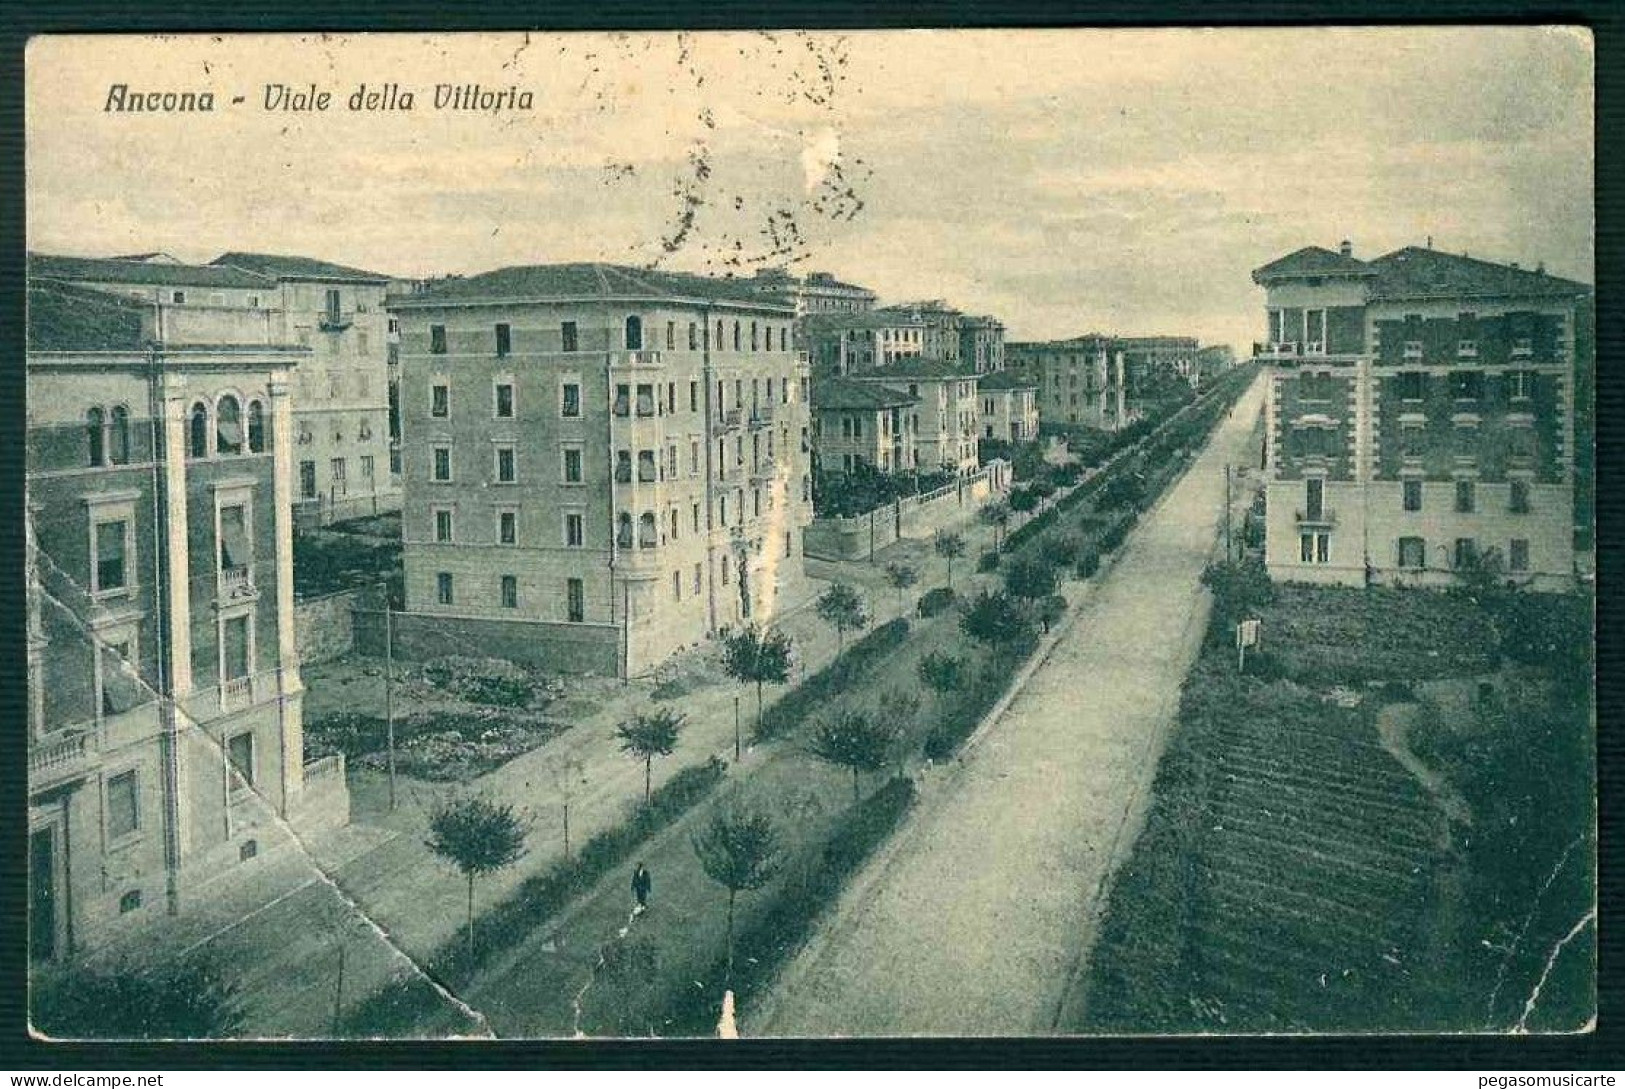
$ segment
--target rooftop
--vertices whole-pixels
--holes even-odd
[[[997,371],[981,375],[978,380],[978,388],[984,390],[1017,389],[1038,389],[1038,383],[1021,377],[1008,371]]]
[[[812,387],[812,403],[814,408],[874,410],[906,406],[918,403],[918,399],[906,393],[880,385],[857,382],[842,378],[827,378],[815,382]]]
[[[148,346],[143,334],[143,315],[147,308],[143,303],[91,289],[47,281],[30,284],[27,293],[27,346],[30,351],[142,351]]]
[[[1307,246],[1266,264],[1253,272],[1253,280],[1262,285],[1273,280],[1315,276],[1371,276],[1373,272],[1367,263],[1336,251],[1317,246]]]
[[[214,266],[236,268],[280,280],[305,280],[363,282],[387,282],[392,278],[386,275],[307,257],[233,251],[222,254],[210,263]]]
[[[103,283],[226,288],[269,288],[275,282],[247,270],[213,265],[194,265],[132,257],[126,258],[80,257],[30,253],[28,257],[28,275],[30,279],[48,279],[84,283]]]
[[[1360,277],[1370,281],[1369,298],[1375,300],[1394,299],[1492,297],[1568,297],[1593,291],[1589,285],[1548,274],[1541,268],[1530,269],[1440,251],[1424,246],[1408,246],[1366,262],[1313,245],[1271,262],[1254,271],[1253,280],[1263,286],[1278,281],[1330,275]]]
[[[809,333],[841,331],[851,329],[900,328],[923,328],[924,322],[918,315],[886,310],[867,311],[842,311],[808,314],[804,318],[805,327]]]
[[[946,380],[961,378],[977,378],[978,374],[973,366],[963,365],[956,367],[940,362],[909,356],[888,365],[858,374],[849,374],[849,379],[864,381],[890,381],[900,379]]]
[[[467,300],[518,300],[576,299],[631,300],[680,299],[738,303],[785,309],[790,307],[763,298],[760,284],[750,279],[730,279],[601,263],[569,263],[550,265],[510,266],[475,275],[442,281],[423,292],[399,299],[399,306],[428,306]]]

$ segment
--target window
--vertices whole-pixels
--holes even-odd
[[[106,463],[105,449],[104,412],[100,407],[93,407],[87,411],[86,429],[89,447],[89,466],[98,467]]]
[[[514,409],[514,387],[512,383],[497,383],[494,388],[495,404],[494,409],[496,418],[513,418],[515,414]]]
[[[615,481],[619,483],[631,483],[631,452],[626,450],[618,450],[616,454]]]
[[[561,325],[561,350],[568,353],[578,351],[578,327],[575,321],[563,321]]]
[[[191,411],[189,434],[189,456],[193,458],[206,458],[209,452],[208,441],[209,424],[207,407],[201,403],[195,403]]]
[[[578,383],[563,383],[561,398],[561,416],[568,418],[579,418],[581,414],[581,388]]]
[[[1317,520],[1324,516],[1324,480],[1319,478],[1312,478],[1305,481],[1306,491],[1306,516],[1312,520]]]
[[[658,543],[658,528],[656,518],[652,512],[645,512],[639,516],[639,547],[646,549],[655,548]]]
[[[232,736],[228,741],[227,754],[233,777],[233,786],[238,787],[251,788],[255,785],[254,734],[245,731]]]
[[[249,452],[254,453],[263,453],[266,449],[263,405],[258,401],[251,401],[248,407],[248,420],[247,431]]]
[[[502,545],[512,545],[516,543],[517,537],[517,516],[515,511],[499,511],[497,522],[497,542]]]
[[[502,445],[495,448],[496,483],[514,483],[516,479],[515,460],[515,452],[512,446]]]
[[[96,522],[94,534],[96,559],[93,592],[102,593],[125,589],[127,585],[127,569],[126,558],[129,523],[123,520]]]
[[[720,569],[721,581],[724,585],[728,585],[730,581],[730,572],[729,557],[723,554],[720,561]]]
[[[511,332],[510,325],[506,323],[497,323],[495,327],[495,349],[497,357],[507,357],[511,351]]]
[[[300,490],[301,498],[306,500],[317,498],[315,461],[303,460],[300,463]]]
[[[139,809],[139,791],[136,770],[131,770],[110,777],[106,782],[107,812],[107,831],[109,839],[115,840],[136,833],[140,828]]]
[[[563,479],[565,483],[578,484],[583,483],[583,451],[578,448],[566,448],[562,451],[563,465]]]
[[[693,568],[692,585],[692,593],[697,596],[701,592],[703,583],[703,571],[702,564],[696,563]]]
[[[223,454],[237,454],[241,452],[243,443],[239,403],[234,396],[226,395],[220,399],[217,409],[216,446],[217,452]]]
[[[1408,512],[1417,512],[1422,510],[1422,500],[1423,492],[1421,480],[1408,480],[1403,482],[1403,509]]]
[[[643,344],[641,318],[635,315],[626,317],[624,325],[624,346],[627,351],[637,351],[642,349]]]
[[[565,546],[575,548],[584,547],[584,519],[581,513],[567,513],[564,517],[564,528]]]
[[[1420,537],[1400,537],[1398,543],[1398,563],[1401,569],[1418,570],[1425,567],[1426,547],[1424,539]]]
[[[449,386],[445,383],[436,383],[431,386],[431,417],[438,418],[445,418],[449,416]]]
[[[1422,371],[1404,372],[1398,375],[1399,395],[1402,400],[1416,402],[1424,399],[1426,376]]]
[[[372,455],[362,455],[360,458],[361,474],[363,479],[370,484],[375,480],[375,457]]]
[[[616,539],[617,547],[621,549],[631,549],[633,544],[632,516],[627,512],[620,512],[617,517],[617,526]]]
[[[435,541],[441,543],[453,542],[454,536],[453,511],[446,509],[438,509],[434,511],[435,525]]]
[[[676,323],[673,321],[667,321],[666,326],[665,348],[670,349],[675,349],[676,345]]]
[[[251,672],[250,661],[250,618],[246,615],[228,617],[222,624],[222,682],[246,679]]]
[[[501,607],[509,609],[516,609],[518,605],[518,592],[516,575],[506,574],[500,577],[500,599]]]
[[[1474,538],[1459,538],[1455,540],[1454,555],[1454,565],[1458,570],[1472,565],[1477,560],[1477,544]]]
[[[332,482],[332,487],[337,494],[344,494],[347,486],[345,458],[331,458],[330,463],[330,471]]]
[[[1516,370],[1507,372],[1506,378],[1507,382],[1508,396],[1510,400],[1526,400],[1531,397],[1534,384],[1534,372]]]
[[[440,605],[450,605],[454,603],[453,574],[446,572],[439,572],[437,576],[437,598]]]
[[[1509,505],[1509,512],[1517,514],[1524,514],[1530,512],[1530,485],[1527,480],[1515,479],[1510,482]]]
[[[636,410],[639,417],[648,417],[656,415],[654,388],[652,384],[641,383],[636,386],[637,402]]]
[[[1529,568],[1529,540],[1514,538],[1509,541],[1508,564],[1509,570],[1515,572],[1527,572]]]
[[[567,619],[571,622],[584,622],[584,584],[582,579],[569,577],[566,581],[567,599]]]
[[[185,304],[187,296],[185,291],[179,290],[174,290],[171,295],[171,300],[173,304]]]
[[[450,482],[452,478],[451,448],[447,446],[435,446],[433,450],[432,480],[436,482]]]
[[[689,322],[687,332],[687,344],[688,350],[692,351],[698,349],[698,342],[697,338],[698,334],[696,323]]]
[[[1472,513],[1475,509],[1475,482],[1468,480],[1456,481],[1455,490],[1455,512],[1460,513]]]
[[[1466,371],[1454,371],[1449,373],[1449,383],[1451,395],[1456,400],[1478,400],[1482,397],[1483,377],[1482,372]]]
[[[118,908],[120,914],[127,914],[139,910],[142,905],[142,893],[139,888],[125,892],[120,896]]]
[[[430,353],[440,355],[447,354],[447,339],[445,326],[441,324],[431,324],[430,329]]]
[[[673,600],[679,602],[682,600],[682,587],[681,572],[678,570],[674,570],[671,577]]]
[[[618,384],[615,388],[615,397],[612,410],[614,416],[624,418],[630,414],[630,386],[626,384]]]
[[[732,328],[732,344],[733,350],[737,352],[741,350],[741,322],[735,321]]]
[[[220,521],[218,546],[219,550],[219,564],[222,572],[246,570],[250,566],[252,553],[248,525],[247,508],[242,504],[233,504],[220,507],[219,517]]]

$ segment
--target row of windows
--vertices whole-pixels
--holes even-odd
[[[736,320],[731,324],[731,344],[734,351],[751,350],[788,351],[791,347],[789,327],[751,321],[747,324]],[[683,342],[689,351],[715,347],[721,351],[726,343],[727,325],[719,319],[715,326],[715,340],[710,339],[709,329],[695,322],[688,322]],[[622,327],[622,344],[625,351],[641,351],[646,347],[643,318],[633,315],[626,318]],[[492,329],[492,349],[497,357],[506,357],[513,352],[514,339],[511,324],[497,322]],[[561,352],[580,351],[580,331],[577,321],[563,321],[559,326]],[[430,354],[448,354],[447,326],[433,323],[430,328]],[[665,326],[664,347],[669,350],[677,350],[679,342],[678,322],[668,321]]]
[[[615,416],[625,418],[634,412],[641,417],[675,414],[679,410],[678,383],[668,382],[663,386],[653,383],[617,384],[611,409]],[[753,414],[759,414],[764,403],[788,404],[791,397],[791,379],[768,377],[765,381],[765,403],[762,395],[761,378],[750,379],[750,401]],[[512,381],[496,381],[492,387],[491,409],[494,419],[513,419],[517,416],[516,387]],[[559,415],[564,418],[580,418],[582,414],[581,384],[573,382],[560,383]],[[451,393],[449,382],[435,380],[430,387],[430,418],[449,418],[451,414]],[[692,380],[687,383],[687,411],[701,412],[699,381]],[[736,379],[733,384],[733,409],[743,408],[745,399],[744,379]],[[719,414],[727,411],[727,384],[719,380],[716,393]]]
[[[679,447],[674,443],[667,446],[663,466],[654,449],[637,450],[637,481],[644,483],[675,480],[679,473]],[[493,482],[506,484],[518,482],[515,446],[509,443],[495,444],[493,451]],[[453,446],[439,443],[431,448],[430,480],[439,483],[453,483]],[[751,435],[750,461],[753,472],[758,472],[776,456],[775,432],[765,431]],[[570,446],[561,449],[561,483],[584,484],[583,453],[582,447]],[[630,483],[633,479],[632,451],[624,449],[616,451],[614,478],[617,483]],[[689,440],[688,471],[691,477],[701,473],[700,440]],[[727,479],[726,439],[718,439],[717,479]],[[734,464],[740,468],[746,464],[744,436],[735,436]],[[780,429],[783,440],[788,443],[788,429]],[[806,434],[803,428],[802,450],[807,450]],[[370,457],[364,461],[370,478]]]
[[[132,591],[135,568],[133,525],[130,518],[103,518],[92,520],[92,546],[91,593],[100,597]],[[235,573],[248,571],[251,566],[253,553],[249,510],[244,502],[220,505],[218,512],[217,544],[220,575],[229,582]]]
[[[1473,564],[1479,557],[1479,544],[1476,538],[1458,538],[1450,545],[1440,544],[1434,552],[1443,554],[1444,562],[1438,566],[1458,570]],[[1407,536],[1398,538],[1396,550],[1397,567],[1406,570],[1427,570],[1429,549],[1423,537]],[[1331,534],[1324,532],[1305,532],[1300,535],[1299,561],[1306,564],[1326,564],[1330,562],[1332,549]],[[1522,538],[1511,538],[1505,556],[1508,572],[1520,573],[1529,571],[1529,540]]]
[[[1475,513],[1479,511],[1479,506],[1476,482],[1468,480],[1455,481],[1453,509],[1456,513]],[[1527,480],[1512,480],[1509,485],[1508,513],[1525,514],[1531,511],[1531,485]],[[1419,480],[1406,480],[1402,486],[1402,509],[1407,512],[1418,512],[1423,510],[1423,482]]]
[[[1448,395],[1455,400],[1483,400],[1485,391],[1484,373],[1477,371],[1451,371],[1445,377]],[[1421,401],[1425,398],[1429,381],[1428,373],[1419,371],[1408,371],[1397,374],[1398,398],[1404,401]],[[1508,370],[1504,375],[1506,397],[1516,402],[1532,398],[1536,377],[1535,372],[1524,370]],[[1300,376],[1299,399],[1312,399],[1304,383],[1311,375]]]
[[[301,445],[308,445],[315,440],[316,424],[307,417],[298,422],[297,442]],[[370,417],[361,417],[356,422],[354,433],[358,442],[370,442],[375,435]],[[343,416],[332,416],[328,421],[331,431],[331,438],[334,443],[342,443],[345,437],[345,426]]]
[[[214,428],[210,427],[210,406],[203,401],[195,402],[190,409],[188,435],[188,456],[198,460],[213,455],[236,455],[244,452],[245,442],[243,415],[238,399],[229,393],[220,398],[214,407]],[[268,448],[264,410],[261,401],[250,400],[247,410],[246,448],[249,453],[264,453]]]
[[[1303,425],[1292,430],[1292,453],[1301,458],[1324,458],[1345,453],[1342,436],[1334,426]],[[1455,457],[1462,460],[1477,460],[1483,449],[1484,438],[1479,427],[1468,422],[1452,427],[1451,449]],[[1507,455],[1513,458],[1527,460],[1535,457],[1538,450],[1538,437],[1532,426],[1521,425],[1506,428],[1503,433]],[[1428,432],[1424,425],[1406,424],[1399,429],[1398,444],[1401,457],[1408,460],[1423,458],[1429,449]]]
[[[584,582],[579,578],[566,578],[565,582],[566,618],[569,622],[585,622],[585,605]],[[517,609],[519,605],[518,582],[517,575],[505,574],[498,577],[498,603],[502,608]],[[457,605],[456,584],[453,574],[449,572],[439,572],[436,576],[436,591],[438,605],[447,606]]]
[[[319,498],[317,481],[316,462],[312,460],[302,460],[299,464],[299,487],[301,499],[310,500]],[[348,483],[347,460],[343,457],[334,457],[329,460],[330,497],[347,495]],[[362,483],[369,492],[375,481],[375,456],[363,455],[358,458]],[[395,463],[399,451],[391,450],[391,471],[399,471]]]

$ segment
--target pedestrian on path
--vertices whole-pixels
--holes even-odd
[[[648,871],[641,862],[639,862],[632,877],[631,886],[637,905],[637,911],[641,912],[646,909],[648,897],[652,887],[652,879]]]

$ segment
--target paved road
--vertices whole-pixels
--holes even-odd
[[[1049,1032],[1092,940],[1095,914],[1109,874],[1139,829],[1148,787],[1182,680],[1194,658],[1208,609],[1198,576],[1214,550],[1222,512],[1225,462],[1244,464],[1256,455],[1249,438],[1264,392],[1256,383],[1183,478],[1147,518],[1046,658],[948,780],[932,791],[912,821],[850,887],[829,922],[787,970],[774,994],[756,1011],[745,1011],[747,1035],[999,1035]]]

